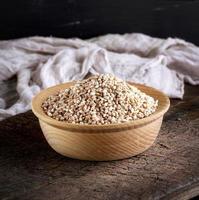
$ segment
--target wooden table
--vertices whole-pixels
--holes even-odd
[[[172,105],[164,120],[160,133],[156,142],[149,150],[138,156],[119,161],[105,162],[92,162],[75,160],[64,157],[56,153],[49,147],[44,138],[41,131],[37,120],[34,116],[31,111],[5,120],[0,123],[0,199],[39,200],[56,199],[54,200],[71,199],[98,199],[123,199],[177,199],[175,200],[187,199],[199,195],[199,87],[186,86],[186,94],[183,101],[173,100]]]

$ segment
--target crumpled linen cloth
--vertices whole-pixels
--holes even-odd
[[[125,80],[148,85],[156,88],[162,91],[172,98],[183,98],[185,81],[191,84],[195,85],[199,84],[199,48],[196,46],[183,40],[174,38],[163,39],[155,38],[143,34],[135,33],[122,35],[110,34],[94,38],[87,40],[75,39],[65,39],[50,37],[33,37],[4,41],[0,41],[0,82],[5,81],[14,75],[17,75],[17,83],[16,88],[19,95],[19,99],[15,104],[7,109],[5,100],[0,98],[0,120],[26,111],[30,109],[30,104],[31,100],[40,90],[54,85],[73,80],[78,80],[82,79],[88,74],[107,73],[111,73]]]

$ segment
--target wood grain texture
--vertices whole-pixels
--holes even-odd
[[[137,155],[148,149],[154,142],[159,132],[163,120],[163,116],[168,109],[170,104],[168,97],[161,92],[153,88],[138,84],[129,83],[135,86],[143,92],[155,98],[158,102],[158,107],[155,113],[145,118],[120,124],[98,125],[84,125],[74,124],[58,121],[47,116],[44,112],[41,106],[45,99],[61,90],[69,87],[75,83],[65,83],[44,90],[34,97],[32,101],[32,108],[33,112],[39,119],[43,133],[49,144],[54,150],[63,155],[73,158],[84,160],[105,161],[122,159]]]
[[[15,199],[24,200],[40,200],[53,199],[57,200],[68,199],[95,199],[99,200],[104,199],[139,199],[143,200],[166,199],[187,199],[199,195],[199,125],[199,92],[198,87],[188,86],[187,84],[184,101],[173,100],[169,111],[166,115],[156,142],[149,150],[137,156],[131,158],[118,161],[104,162],[98,162],[80,161],[61,156],[51,149],[44,138],[37,119],[32,112],[27,112],[0,122],[0,199],[15,200]]]
[[[73,131],[60,129],[49,125],[41,121],[40,122],[41,127],[43,131],[45,137],[52,148],[59,153],[68,157],[84,160],[92,160],[99,161],[116,160],[131,157],[143,152],[149,148],[154,142],[158,134],[160,127],[162,123],[162,118],[160,118],[155,121],[143,127],[139,127],[134,129],[130,129],[119,131],[109,131],[103,132],[103,130],[96,133],[82,132],[81,131],[75,132]]]

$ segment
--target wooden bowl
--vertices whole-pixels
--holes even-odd
[[[149,148],[154,142],[157,136],[161,126],[163,118],[163,116],[168,109],[170,104],[169,98],[159,91],[153,88],[138,84],[129,83],[135,86],[142,91],[158,100],[159,104],[156,112],[148,117],[134,121],[117,124],[105,125],[89,125],[73,124],[55,120],[46,115],[41,107],[42,102],[50,95],[57,93],[60,90],[68,87],[74,84],[74,81],[69,83],[61,84],[44,90],[32,99],[32,110],[39,120],[40,125],[46,139],[50,146],[57,152],[65,156],[78,159],[85,160],[105,161],[122,159],[137,155]]]

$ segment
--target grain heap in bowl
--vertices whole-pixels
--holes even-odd
[[[142,92],[135,87],[130,85],[126,82],[112,75],[108,74],[109,75],[97,75],[81,81],[76,82],[73,86],[64,90],[59,91],[57,94],[49,96],[42,104],[43,111],[50,117],[59,121],[63,121],[67,123],[81,124],[94,125],[101,125],[108,124],[121,123],[144,118],[154,113],[158,105],[158,101]]]

